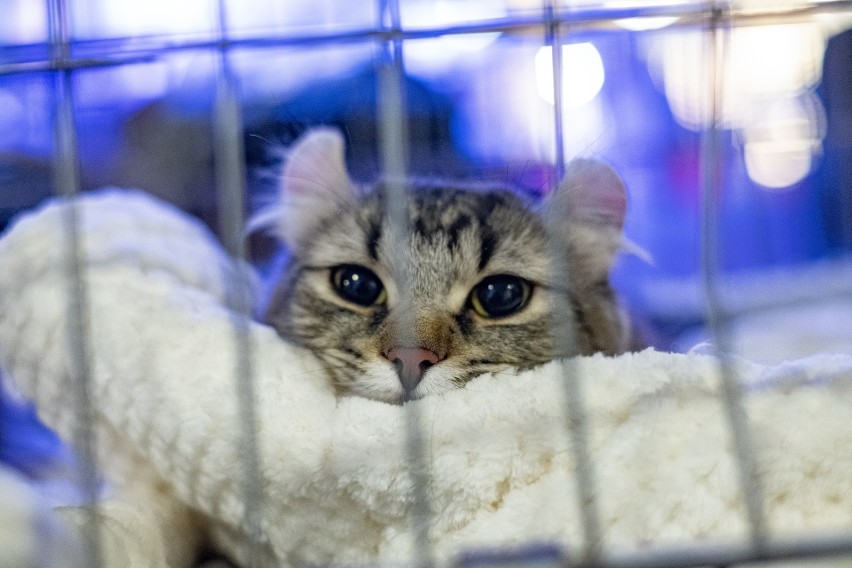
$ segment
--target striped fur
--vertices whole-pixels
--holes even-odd
[[[312,350],[323,361],[326,373],[342,393],[400,403],[404,393],[393,367],[381,354],[399,344],[428,348],[444,360],[428,370],[413,397],[436,394],[465,385],[474,376],[511,367],[529,368],[559,357],[598,352],[613,354],[623,351],[629,338],[608,278],[609,267],[620,242],[623,213],[612,222],[590,217],[577,199],[551,198],[543,204],[531,204],[505,188],[465,187],[446,183],[412,182],[405,187],[405,218],[390,220],[391,187],[381,183],[366,188],[340,179],[338,167],[332,179],[313,179],[323,198],[314,200],[304,193],[294,200],[287,192],[290,177],[304,181],[304,163],[324,146],[308,135],[309,143],[297,145],[284,172],[278,218],[284,226],[288,219],[298,219],[298,230],[280,225],[278,231],[289,249],[289,258],[266,308],[265,319],[283,338]],[[486,276],[505,273],[516,275],[534,283],[530,301],[521,312],[499,320],[480,317],[468,304],[472,288]],[[379,276],[389,294],[385,305],[366,308],[348,303],[337,295],[330,280],[333,267],[353,263],[363,265]],[[559,187],[558,193],[593,191],[569,179]],[[320,132],[339,148],[330,131]],[[586,163],[583,171],[603,166]]]

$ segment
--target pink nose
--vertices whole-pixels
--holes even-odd
[[[406,347],[394,347],[385,353],[385,357],[396,366],[397,373],[404,389],[408,393],[412,392],[417,386],[421,380],[427,369],[436,364],[442,360],[437,354],[430,350],[422,348]]]

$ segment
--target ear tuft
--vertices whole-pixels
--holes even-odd
[[[326,127],[311,129],[297,141],[288,154],[279,186],[279,214],[276,225],[278,234],[289,246],[294,247],[324,218],[331,212],[350,206],[354,198],[353,185],[347,173],[344,154],[345,146],[343,137],[339,131]]]

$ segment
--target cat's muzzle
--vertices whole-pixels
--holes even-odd
[[[411,399],[410,395],[417,387],[428,369],[442,360],[434,351],[420,347],[393,347],[383,354],[395,366],[397,374],[405,392],[405,400]]]

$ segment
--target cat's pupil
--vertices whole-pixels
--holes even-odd
[[[379,303],[383,295],[384,288],[378,276],[368,268],[358,265],[343,265],[332,270],[331,275],[332,283],[338,294],[344,299],[358,305],[368,307]]]
[[[524,307],[529,296],[530,286],[528,282],[519,277],[511,275],[495,275],[487,278],[478,284],[474,291],[473,305],[477,312],[486,317],[500,318],[508,316],[518,311]]]

